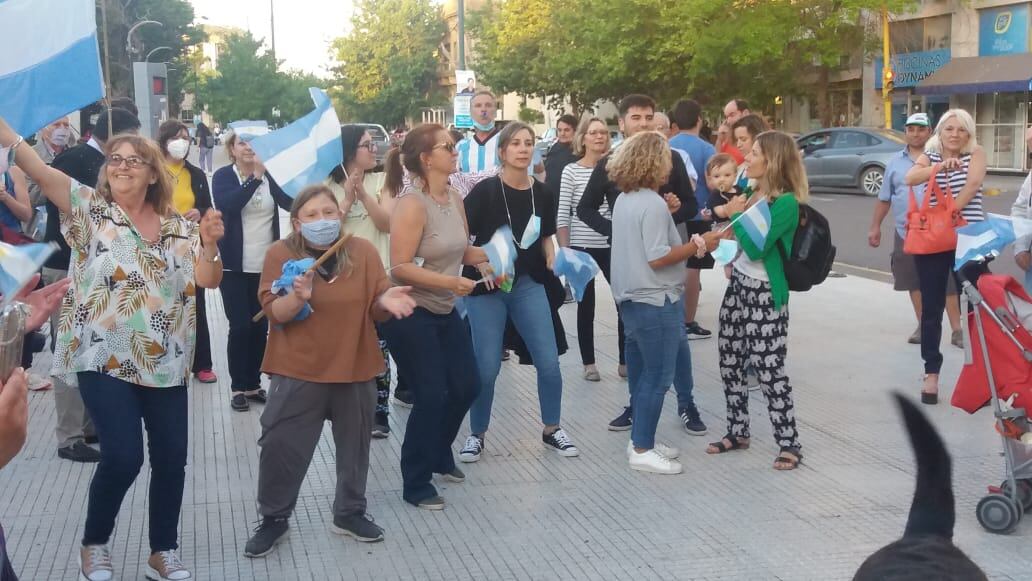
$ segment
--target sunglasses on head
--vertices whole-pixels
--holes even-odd
[[[435,145],[433,149],[443,149],[450,153],[454,153],[456,149],[456,145],[452,142],[442,142],[444,143],[439,143]]]

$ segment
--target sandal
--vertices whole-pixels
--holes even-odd
[[[726,434],[720,441],[710,443],[706,451],[708,454],[715,455],[737,450],[744,450],[749,448],[750,442],[749,438],[744,438],[740,439],[730,434]]]
[[[787,471],[797,469],[803,457],[797,448],[782,448],[779,454],[774,461],[774,469],[780,471]]]

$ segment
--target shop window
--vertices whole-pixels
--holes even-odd
[[[951,15],[940,16],[924,19],[924,42],[923,49],[928,50],[949,49],[951,46]]]
[[[893,54],[923,51],[923,19],[890,22],[890,38],[891,50]]]

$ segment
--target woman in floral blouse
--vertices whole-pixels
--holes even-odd
[[[220,213],[210,210],[197,225],[176,214],[162,155],[155,142],[131,134],[112,137],[105,145],[106,160],[95,190],[82,185],[43,163],[31,148],[0,117],[0,147],[10,147],[17,163],[61,212],[62,233],[72,249],[71,286],[62,303],[53,374],[77,379],[82,397],[104,443],[99,464],[91,483],[81,552],[81,580],[101,581],[113,578],[112,560],[107,546],[123,499],[144,461],[141,423],[146,427],[151,465],[149,512],[150,557],[145,568],[146,578],[156,580],[180,580],[192,578],[176,554],[178,523],[183,494],[187,448],[187,391],[195,340],[195,299],[198,287],[217,288],[222,274],[217,245],[224,231]]]

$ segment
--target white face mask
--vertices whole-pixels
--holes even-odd
[[[71,134],[70,129],[63,127],[58,127],[51,131],[50,140],[52,144],[59,147],[63,147],[68,144]]]
[[[185,139],[176,139],[168,142],[167,147],[169,155],[174,159],[179,160],[184,160],[188,153],[190,145],[189,141]]]

